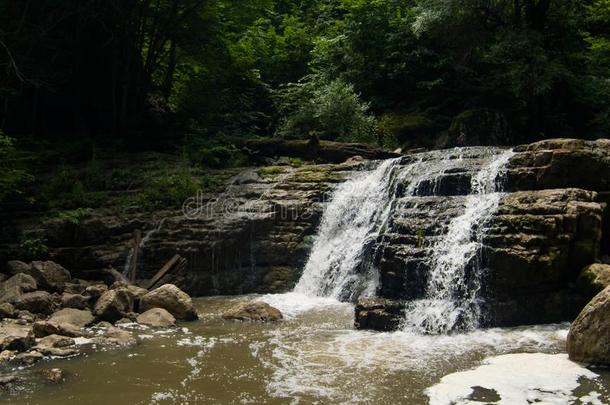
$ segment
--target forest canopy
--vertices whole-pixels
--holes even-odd
[[[16,139],[89,139],[97,143],[140,148],[192,144],[223,148],[234,139],[258,137],[308,138],[314,134],[322,139],[365,142],[390,147],[421,144],[418,140],[468,127],[481,127],[481,143],[513,143],[558,136],[600,137],[610,130],[610,0],[85,0],[0,0],[0,129]]]

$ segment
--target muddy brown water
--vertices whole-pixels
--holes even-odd
[[[17,390],[0,393],[2,402],[14,404],[144,404],[155,403],[206,404],[375,403],[398,404],[427,404],[429,400],[426,389],[438,383],[444,376],[480,366],[485,358],[513,353],[563,354],[568,324],[481,330],[466,334],[435,336],[420,336],[404,332],[380,333],[353,330],[353,306],[328,301],[314,302],[288,294],[262,298],[280,307],[287,315],[287,319],[277,324],[253,324],[225,321],[219,316],[224,310],[242,300],[261,297],[215,297],[195,300],[202,319],[196,322],[180,324],[178,328],[167,330],[142,329],[132,326],[140,342],[136,348],[110,351],[93,351],[77,357],[43,361],[32,367],[10,370],[21,379]],[[559,396],[559,403],[592,404],[609,403],[610,372],[594,370],[600,377],[581,379],[570,400]],[[475,387],[466,404],[502,403],[496,391]],[[40,370],[56,367],[63,369],[67,378],[60,384],[43,383],[39,376]]]

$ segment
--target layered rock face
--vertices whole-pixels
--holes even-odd
[[[185,205],[185,212],[166,219],[162,227],[151,235],[142,254],[143,269],[157,269],[176,252],[188,260],[188,270],[183,274],[162,279],[161,283],[171,281],[193,295],[204,295],[282,292],[290,290],[298,279],[307,258],[328,192],[352,172],[367,163],[358,159],[339,165],[317,165],[294,168],[287,166],[272,167],[273,170],[249,170],[234,178],[223,194],[209,198],[195,197]]]
[[[554,140],[518,147],[508,164],[504,180],[504,193],[491,217],[473,227],[471,241],[479,237],[480,248],[464,269],[463,289],[478,289],[482,325],[513,325],[552,322],[573,319],[591,297],[575,288],[575,283],[582,268],[598,260],[605,249],[602,242],[606,240],[605,197],[610,170],[610,145],[609,141]],[[392,219],[379,239],[377,265],[380,276],[379,296],[393,301],[381,305],[376,301],[362,299],[356,310],[356,326],[384,330],[394,329],[405,313],[395,310],[401,304],[408,312],[410,302],[424,298],[429,287],[432,263],[430,259],[453,218],[463,214],[471,187],[471,178],[481,168],[477,148],[459,158],[469,160],[456,167],[446,166],[441,173],[412,187],[415,176],[406,176],[401,187],[411,190],[396,199]],[[434,166],[435,157],[429,152],[425,158]],[[458,290],[455,295],[466,294]]]
[[[121,270],[129,253],[132,231],[144,228],[146,241],[140,254],[138,278],[149,279],[176,253],[188,261],[186,272],[164,276],[158,284],[171,282],[192,295],[203,295],[284,292],[293,288],[305,265],[328,197],[336,185],[370,166],[370,162],[352,159],[342,164],[306,165],[298,168],[279,166],[246,170],[230,180],[223,194],[194,196],[185,206],[186,211],[158,212],[155,218],[133,215],[126,218],[94,216],[80,225],[78,243],[66,244],[70,231],[62,228],[47,230],[51,258],[72,270],[73,276],[92,279],[117,278],[116,274],[102,269],[111,266]],[[564,139],[544,141],[517,147],[507,166],[504,182],[504,193],[490,217],[476,223],[472,231],[481,237],[481,248],[465,268],[464,285],[473,286],[475,269],[484,270],[478,295],[483,305],[483,325],[506,325],[557,321],[573,318],[590,297],[574,287],[580,270],[610,253],[610,222],[604,205],[610,198],[610,140],[590,141]],[[357,307],[357,325],[362,328],[396,329],[405,314],[406,304],[423,297],[430,278],[430,259],[452,220],[465,212],[473,181],[489,154],[489,148],[465,148],[421,153],[402,157],[393,172],[391,214],[377,238],[365,247],[367,257],[379,272],[378,300],[362,300]],[[41,278],[32,272],[32,277],[40,283]]]

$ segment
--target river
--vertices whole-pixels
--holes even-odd
[[[14,404],[110,403],[115,404],[197,404],[201,403],[246,404],[336,403],[437,404],[526,403],[519,400],[541,401],[545,403],[581,403],[600,404],[609,402],[610,373],[602,370],[588,370],[568,361],[564,350],[568,324],[506,328],[480,329],[472,332],[430,336],[406,332],[381,333],[355,330],[353,326],[353,306],[330,299],[312,299],[290,293],[272,296],[214,297],[195,300],[201,319],[172,329],[154,330],[131,326],[141,342],[135,348],[100,352],[93,350],[83,356],[41,362],[30,368],[16,371],[22,380],[18,390],[4,394],[3,401]],[[223,310],[245,299],[263,299],[282,309],[287,319],[275,324],[259,324],[225,321],[220,316]],[[65,372],[66,380],[58,384],[43,383],[38,371],[53,367],[61,368]],[[485,388],[472,389],[473,381]]]

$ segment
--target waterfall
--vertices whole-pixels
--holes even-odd
[[[396,221],[409,222],[408,214],[396,212],[395,206],[399,200],[410,201],[416,206],[428,196],[443,196],[452,201],[459,213],[444,225],[442,218],[436,219],[434,211],[429,212],[434,222],[434,232],[424,248],[417,242],[417,249],[424,249],[425,288],[423,297],[407,302],[403,327],[408,330],[424,333],[443,333],[457,329],[471,330],[477,327],[481,316],[479,292],[481,288],[482,270],[477,260],[484,234],[484,225],[497,209],[501,198],[501,175],[514,152],[495,148],[457,148],[450,150],[429,152],[377,163],[367,171],[358,172],[335,189],[325,209],[309,259],[294,292],[313,297],[325,297],[351,302],[363,294],[375,295],[378,275],[374,264],[378,251],[384,249],[384,237],[387,232],[396,232],[392,227]],[[454,194],[448,195],[446,179],[460,172],[469,183],[452,185]]]
[[[371,290],[376,278],[371,274],[362,277],[363,260],[377,238],[381,225],[388,214],[393,196],[393,172],[401,160],[398,158],[382,162],[375,168],[367,172],[358,172],[350,179],[338,186],[326,208],[310,256],[303,273],[294,291],[309,296],[328,297],[343,300],[352,300],[365,290]]]
[[[426,333],[445,333],[455,329],[473,330],[477,327],[481,317],[480,298],[478,294],[481,287],[481,270],[478,263],[472,263],[479,251],[484,233],[484,225],[497,209],[502,195],[499,191],[501,184],[499,179],[505,166],[513,155],[513,151],[506,151],[492,157],[490,162],[481,169],[471,180],[471,194],[466,197],[464,213],[450,221],[446,234],[431,249],[432,254],[428,261],[429,274],[425,298],[408,303],[405,311],[406,315],[403,325],[405,329]],[[471,277],[466,275],[469,265],[473,265]]]

